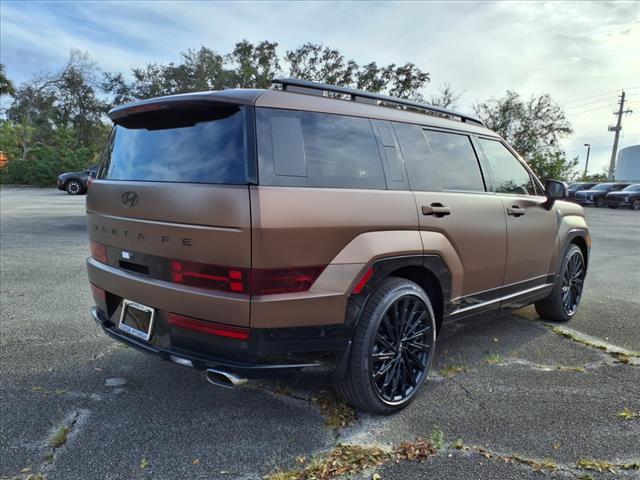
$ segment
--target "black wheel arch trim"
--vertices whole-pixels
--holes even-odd
[[[575,228],[569,230],[564,237],[560,251],[563,255],[570,243],[577,243],[573,240],[580,238],[584,244],[586,251],[583,251],[585,266],[585,270],[588,270],[589,259],[590,255],[590,244],[588,231],[581,228]],[[559,256],[556,263],[555,273],[557,278],[562,261],[562,258]],[[582,249],[582,246],[578,245]]]

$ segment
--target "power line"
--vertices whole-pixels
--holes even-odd
[[[584,113],[587,113],[592,111],[599,110],[607,108],[607,109],[612,107],[613,106],[609,104],[601,106],[582,111],[578,112],[567,112],[568,117],[569,116],[573,116],[580,115]]]
[[[586,106],[603,102],[610,102],[616,98],[616,97],[609,96],[604,98],[596,100],[582,104],[565,107],[565,110],[578,109]]]
[[[607,95],[611,95],[612,93],[616,93],[619,91],[618,89],[610,91],[590,96],[575,99],[560,103],[561,106],[564,106],[575,103],[579,103],[585,100],[587,100]],[[633,87],[628,87],[624,89],[626,90],[631,90],[640,89],[640,86],[631,86]]]

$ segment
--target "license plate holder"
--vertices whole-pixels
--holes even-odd
[[[129,300],[124,299],[118,328],[123,331],[129,334],[145,341],[149,340],[151,336],[156,312],[154,308]]]

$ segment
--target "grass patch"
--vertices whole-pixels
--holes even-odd
[[[437,425],[433,425],[430,438],[431,442],[436,449],[442,449],[444,445],[444,434],[442,430]]]
[[[65,426],[61,426],[54,434],[49,443],[52,448],[59,448],[67,442],[68,436],[70,432],[69,428]]]
[[[343,428],[353,423],[357,418],[357,413],[352,407],[339,398],[333,393],[327,392],[325,391],[314,397],[314,400],[320,408],[321,412],[326,418],[325,425],[330,428],[335,429]]]
[[[140,469],[145,470],[150,466],[150,462],[148,459],[144,458],[142,458],[139,465]]]
[[[502,363],[503,360],[501,355],[497,354],[491,354],[487,356],[486,363],[492,365],[496,365]]]
[[[640,470],[640,462],[616,464],[600,460],[582,459],[575,463],[578,469],[596,471],[602,473],[608,472],[616,475],[619,470],[624,470],[628,471],[633,470]]]
[[[328,480],[347,475],[354,475],[362,472],[367,469],[377,467],[389,462],[403,460],[416,460],[429,457],[438,452],[435,446],[420,438],[415,441],[402,443],[389,452],[378,447],[370,447],[355,445],[339,445],[333,450],[324,456],[315,458],[311,460],[299,469],[279,470],[263,477],[264,480]]]
[[[563,366],[561,365],[556,367],[556,370],[561,371],[566,371],[575,372],[586,373],[586,369],[584,367],[576,366]]]
[[[622,418],[625,420],[632,420],[632,419],[640,417],[640,412],[634,411],[630,409],[626,406],[624,409],[616,414],[617,416]]]
[[[467,366],[461,365],[446,365],[439,371],[440,375],[446,378],[450,378],[461,373],[468,372],[469,370]]]

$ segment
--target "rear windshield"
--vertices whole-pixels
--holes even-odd
[[[98,179],[226,184],[247,184],[247,171],[245,147],[244,116],[243,110],[238,107],[213,107],[203,108],[166,109],[131,115],[118,121],[109,139],[98,174]]]

